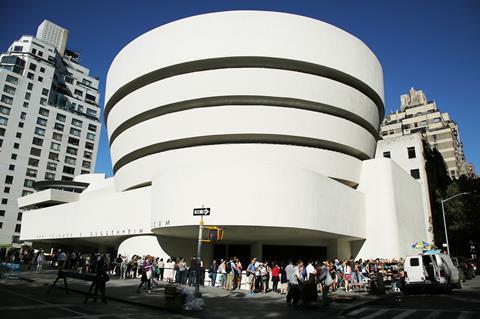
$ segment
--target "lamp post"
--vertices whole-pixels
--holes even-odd
[[[452,199],[461,195],[465,195],[470,193],[466,192],[463,192],[458,194],[457,194],[441,201],[442,210],[444,225],[445,235],[446,239],[447,251],[448,255],[450,255],[449,243],[448,239],[448,235],[446,221],[445,214],[444,203]]]

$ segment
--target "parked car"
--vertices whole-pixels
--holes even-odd
[[[457,268],[459,271],[459,276],[461,281],[464,282],[465,282],[465,273],[463,267],[459,265],[458,260],[456,257],[451,258],[451,259],[453,263]]]
[[[440,253],[433,254],[423,254],[407,256],[404,263],[405,279],[404,289],[406,293],[421,290],[427,290],[439,288],[444,289],[448,291],[454,288],[458,289],[462,288],[462,281],[461,281],[458,268],[454,265],[451,259],[448,255]]]
[[[454,257],[453,261],[454,260],[456,260],[456,262],[459,268],[463,270],[464,275],[465,279],[469,280],[475,277],[475,272],[472,262],[468,262],[468,260],[464,257]]]
[[[478,273],[479,269],[478,270],[478,265],[476,261],[477,260],[472,259],[468,259],[467,262],[472,266],[473,270],[473,278],[475,278],[477,273]]]

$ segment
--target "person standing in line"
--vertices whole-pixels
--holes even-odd
[[[150,295],[151,291],[151,282],[150,284],[151,278],[151,266],[148,260],[147,259],[143,267],[141,267],[140,272],[141,278],[141,282],[138,287],[137,289],[137,293],[140,293],[140,289],[146,282],[147,287],[147,291]]]
[[[226,264],[226,266],[227,280],[225,289],[228,290],[232,290],[233,286],[234,275],[234,271],[235,265],[231,256],[230,259]]]
[[[170,258],[166,260],[165,266],[165,270],[164,274],[165,280],[169,283],[173,283],[175,280],[175,272],[174,267],[175,269],[175,264]]]
[[[225,288],[226,282],[226,263],[224,259],[221,259],[220,263],[218,267],[217,272],[218,273],[220,277],[219,282],[220,280],[220,286],[221,288]]]
[[[289,291],[290,288],[290,284],[292,277],[294,274],[295,268],[291,259],[290,261],[289,259],[288,264],[285,268],[286,277],[287,283],[287,287]]]
[[[273,292],[275,295],[278,291],[278,284],[280,280],[280,274],[281,270],[279,266],[278,266],[276,262],[273,262],[272,267],[272,271],[271,269],[272,274]]]
[[[280,268],[280,274],[281,290],[280,294],[284,295],[287,293],[288,289],[288,283],[287,276],[284,263],[282,264]]]
[[[240,289],[241,287],[242,275],[242,271],[243,269],[241,261],[236,257],[234,257],[235,268],[235,274],[234,272],[235,277],[234,278],[234,289]]]
[[[36,270],[38,271],[42,271],[43,269],[43,263],[45,262],[45,258],[44,251],[43,249],[39,251],[37,258],[37,266]]]
[[[343,278],[345,283],[345,292],[348,292],[352,290],[350,289],[349,291],[349,284],[352,279],[352,269],[350,265],[347,260],[345,260],[344,265],[344,274]]]
[[[215,259],[212,261],[212,265],[210,269],[209,276],[211,280],[211,287],[215,287],[216,283],[217,274],[218,268],[217,262]]]
[[[325,306],[329,306],[329,302],[328,295],[331,284],[332,286],[333,280],[331,276],[332,265],[329,261],[325,261],[321,269],[320,277],[319,279],[322,285],[322,305]]]
[[[255,291],[255,277],[256,269],[255,265],[257,260],[255,259],[257,258],[253,258],[251,261],[251,263],[247,266],[246,273],[250,290],[249,295],[253,295],[255,294],[254,289]]]
[[[293,306],[297,306],[299,299],[300,301],[301,293],[300,288],[299,286],[302,281],[303,283],[303,278],[300,273],[300,269],[302,269],[303,265],[303,264],[302,260],[298,261],[296,266],[293,267],[293,273],[292,271],[291,276],[289,279],[289,284],[290,284],[288,292],[286,298],[287,303],[289,306],[293,300]]]
[[[164,275],[165,264],[163,258],[160,258],[160,259],[157,264],[158,269],[159,273],[159,278],[162,282],[163,281]]]

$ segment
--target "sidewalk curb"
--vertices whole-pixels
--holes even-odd
[[[342,309],[336,313],[338,314],[336,315],[343,315],[347,313],[355,310],[365,306],[371,303],[383,300],[388,298],[392,295],[386,294],[384,296],[376,298],[376,299],[364,301],[346,308]]]

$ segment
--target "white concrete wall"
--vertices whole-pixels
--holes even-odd
[[[411,246],[414,242],[427,240],[422,193],[420,184],[389,158],[378,158],[378,159],[363,161],[361,182],[357,190],[365,194],[365,204],[366,240],[357,256],[358,258],[397,257],[402,257],[416,252]]]

